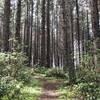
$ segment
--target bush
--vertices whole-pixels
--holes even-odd
[[[89,70],[89,69],[84,67],[80,67],[77,73],[77,78],[78,76],[77,80],[77,84],[78,82],[77,87],[79,92],[80,92],[84,99],[89,100],[98,100],[100,97],[100,84],[99,86],[100,82],[100,73],[95,71],[96,70]]]
[[[77,77],[79,83],[80,82],[98,82],[96,83],[100,82],[100,73],[93,71],[90,70],[86,68],[81,67],[78,71],[77,73],[78,79]]]
[[[24,83],[22,84],[27,84],[31,82],[31,80],[30,80],[32,77],[30,71],[28,70],[22,69],[24,70],[19,71],[18,76],[17,74],[17,79],[18,81],[22,81]]]
[[[17,98],[17,100],[20,96],[21,95],[20,90],[23,85],[23,83],[29,80],[31,80],[29,76],[28,75],[24,69],[22,73],[22,68],[24,67],[25,69],[25,64],[24,64],[26,60],[26,59],[25,55],[21,52],[15,52],[15,51],[11,53],[0,53],[0,100],[16,100],[13,98]],[[20,76],[20,80],[18,80],[19,73],[21,73]],[[20,100],[22,100],[21,98]]]
[[[94,83],[82,83],[78,84],[78,89],[81,93],[84,98],[84,99],[95,100],[96,100],[100,98],[100,88],[98,84]]]
[[[53,69],[49,69],[46,73],[46,77],[51,77],[62,78],[66,78],[65,72],[61,69],[57,68],[51,68]]]
[[[45,74],[47,70],[47,68],[39,66],[37,66],[34,70],[35,73]]]
[[[5,97],[9,99],[6,100],[14,100],[14,99],[17,95],[17,99],[21,93],[20,94],[21,87],[24,85],[20,82],[19,82],[16,80],[10,77],[3,77],[0,81],[0,100]],[[4,98],[4,100],[5,100],[5,99]]]
[[[10,89],[9,83],[8,85],[6,82],[0,82],[0,97],[2,97],[7,94]]]
[[[19,71],[24,65],[24,63],[26,59],[26,58],[23,53],[19,52],[21,53],[17,52],[12,52],[14,53],[0,53],[0,76],[4,77],[5,76],[11,76],[16,77],[16,75]]]
[[[0,76],[8,75],[8,72],[6,71],[7,69],[8,62],[7,64],[8,55],[4,53],[0,53]]]

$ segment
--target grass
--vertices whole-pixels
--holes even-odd
[[[23,100],[37,100],[38,98],[41,94],[41,89],[42,91],[41,86],[42,82],[36,79],[38,78],[40,77],[45,79],[53,83],[57,83],[56,82],[60,83],[58,89],[57,88],[57,92],[59,95],[59,100],[83,100],[83,98],[86,98],[82,96],[84,95],[81,95],[81,90],[79,88],[84,86],[84,83],[81,82],[82,84],[79,83],[72,86],[68,84],[68,80],[69,79],[65,78],[60,77],[62,78],[58,77],[60,78],[54,77],[46,77],[46,74],[44,73],[36,73],[35,72],[34,77],[37,78],[32,80],[32,83],[30,87],[30,85],[23,88],[22,90],[23,96],[26,98]],[[90,99],[93,100],[95,99]],[[89,98],[91,98],[90,96]]]
[[[77,81],[77,83],[71,86],[70,84],[69,86],[68,78],[66,77],[67,78],[59,77],[47,77],[45,73],[45,71],[47,71],[47,69],[45,70],[46,69],[42,69],[42,74],[40,68],[38,72],[38,68],[35,73],[33,69],[32,72],[30,72],[30,68],[28,73],[31,73],[31,76],[32,74],[32,78],[29,79],[32,81],[25,85],[25,83],[21,88],[20,92],[16,99],[12,99],[15,100],[38,100],[38,99],[42,93],[43,85],[43,81],[40,80],[43,79],[48,81],[48,82],[56,84],[54,83],[57,83],[58,84],[57,91],[56,91],[59,95],[59,100],[83,100],[84,96],[82,93],[82,92],[87,93],[88,93],[89,95],[89,98],[91,98],[91,95],[98,96],[99,96],[100,92],[98,94],[98,91],[100,91],[100,87],[96,87],[96,85],[95,84],[91,85],[89,81],[89,84],[86,83],[88,79],[91,81],[93,78],[93,76],[95,80],[95,77],[95,76],[89,74],[89,78],[84,78],[86,79],[86,82],[80,81]],[[8,100],[6,95],[2,100]],[[100,99],[88,99],[84,99],[87,100],[100,100]],[[22,99],[18,99],[18,97],[19,95],[19,98],[24,98]],[[97,95],[96,95],[95,91],[97,91]],[[89,94],[88,91],[90,91],[90,93],[92,94]],[[82,79],[80,78],[78,78],[78,80]],[[91,80],[90,77],[90,76],[92,76]],[[97,77],[96,77],[97,80],[99,78]],[[54,71],[53,71],[54,73],[56,72]],[[95,83],[94,81],[93,83]],[[88,98],[87,96],[86,98]],[[10,98],[9,100],[11,100]],[[85,74],[86,76],[86,73]]]
[[[72,85],[73,86],[66,84],[69,83],[65,81],[64,84],[62,81],[62,83],[57,92],[58,92],[59,96],[59,99],[62,100],[100,100],[100,87],[96,87],[96,85],[90,85],[90,82],[89,85],[85,85],[88,83],[80,83]]]
[[[13,98],[13,100],[33,100],[37,100],[41,94],[42,92],[41,93],[42,88],[41,84],[42,85],[41,81],[38,80],[33,77],[35,76],[33,76],[30,83],[27,84],[22,86],[20,89],[20,91],[17,91]],[[10,97],[6,95],[1,99],[0,100],[12,100],[12,99],[7,98]],[[10,95],[10,94],[9,93],[9,95]],[[16,96],[16,97],[15,98],[15,96]]]
[[[77,92],[77,88],[76,91],[74,88],[76,87],[66,86],[68,87],[63,87],[59,88],[58,92],[60,96],[58,97],[62,100],[67,100],[65,99],[69,100],[72,100],[73,97],[75,100],[78,90]],[[77,100],[78,100],[78,99],[77,98]]]
[[[37,100],[37,99],[41,94],[41,89],[42,91],[41,85],[42,83],[38,80],[33,77],[31,84],[29,84],[26,86],[24,86],[21,90],[21,92],[23,96],[25,99],[23,100]]]

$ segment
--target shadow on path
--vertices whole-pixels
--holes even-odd
[[[60,86],[60,82],[57,82],[59,81],[52,79],[54,80],[51,80],[43,78],[39,78],[39,80],[41,80],[43,84],[42,89],[43,87],[42,94],[38,100],[59,100],[59,94],[57,92],[58,87]]]

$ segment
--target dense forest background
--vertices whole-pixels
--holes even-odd
[[[20,76],[18,72],[22,73],[22,69],[28,69],[27,68],[23,66],[27,66],[29,68],[28,70],[32,71],[37,68],[38,70],[42,69],[45,73],[45,69],[48,70],[52,69],[53,70],[47,73],[54,75],[53,74],[59,71],[58,77],[64,70],[64,73],[68,73],[68,76],[69,84],[76,84],[78,78],[82,83],[83,79],[87,84],[87,82],[91,83],[100,83],[100,73],[99,75],[100,69],[100,21],[100,16],[99,18],[100,12],[100,1],[98,0],[0,0],[0,55],[0,79],[4,78],[8,76],[12,77],[18,81]],[[90,97],[93,99],[85,99],[88,100],[100,100],[95,97],[95,98]],[[1,90],[0,96],[3,97],[2,92]],[[92,86],[98,86],[97,84],[95,85]],[[9,99],[10,100],[15,100],[13,99]],[[8,100],[8,99],[4,99],[4,100]],[[19,99],[17,100],[21,100],[23,99]],[[91,78],[89,77],[94,76]],[[86,76],[87,74],[88,78]],[[4,74],[6,73],[7,75]],[[26,76],[27,78],[27,73]],[[62,99],[65,100],[67,99]]]

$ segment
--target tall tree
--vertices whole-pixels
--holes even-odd
[[[71,41],[72,45],[71,43],[72,48],[71,46],[72,50],[71,49],[72,53],[71,56],[72,54],[72,61],[73,59],[72,64],[73,67],[74,65],[74,24],[73,26],[74,21],[73,10],[73,3],[71,1],[70,8],[70,21],[71,27],[70,25],[71,29],[70,27],[71,33]]]
[[[96,49],[94,53],[95,53],[99,50],[97,49],[100,49],[100,35],[99,22],[99,15],[98,4],[98,0],[92,0],[91,3],[92,9],[91,7],[92,21],[92,30],[94,34],[94,38],[96,39],[94,39],[96,44],[95,49]],[[97,63],[100,64],[100,56],[98,52],[97,59],[98,57]],[[96,61],[95,60],[95,62],[96,62]]]
[[[30,39],[29,43],[30,41],[29,48],[29,66],[33,65],[32,64],[32,45],[33,33],[33,12],[34,8],[33,10],[34,4],[33,0],[31,0],[31,15],[30,22],[31,20],[30,25],[31,23],[30,28]]]
[[[9,45],[10,31],[10,7],[11,3],[10,5],[10,0],[5,0],[4,7],[4,19],[3,28],[4,42],[4,51],[8,52],[10,50]]]
[[[50,0],[47,0],[47,67],[50,67]]]
[[[73,56],[72,55],[73,51],[72,46],[73,48],[72,43],[72,41],[70,31],[69,30],[70,26],[69,23],[70,25],[68,18],[69,18],[69,14],[65,12],[67,11],[71,11],[69,9],[71,8],[68,6],[69,4],[67,1],[63,0],[62,3],[62,9],[63,23],[63,29],[64,35],[65,41],[64,39],[65,43],[65,48],[66,62],[67,60],[66,66],[68,66],[69,76],[69,80],[70,84],[72,84],[76,82],[75,67],[73,63]],[[66,8],[67,6],[67,10]]]
[[[46,20],[45,15],[45,7],[46,1],[44,0],[42,0],[42,20],[41,25],[42,23],[41,28],[41,32],[42,30],[41,35],[41,52],[40,65],[42,66],[46,66],[46,51],[45,47],[46,49],[45,42],[45,18]]]
[[[19,44],[21,41],[20,36],[20,32],[21,20],[21,0],[18,0],[17,3],[17,7],[16,20],[16,31],[15,35],[16,41],[17,39]]]
[[[76,0],[76,31],[78,43],[78,47],[79,57],[79,63],[81,58],[80,49],[80,29],[79,16],[79,0]]]
[[[27,3],[27,9],[26,13],[25,24],[24,29],[25,27],[24,32],[24,51],[26,55],[28,57],[27,61],[28,59],[27,64],[29,66],[30,61],[29,63],[30,52],[29,48],[30,42],[30,2],[31,1],[27,0],[26,5]]]

